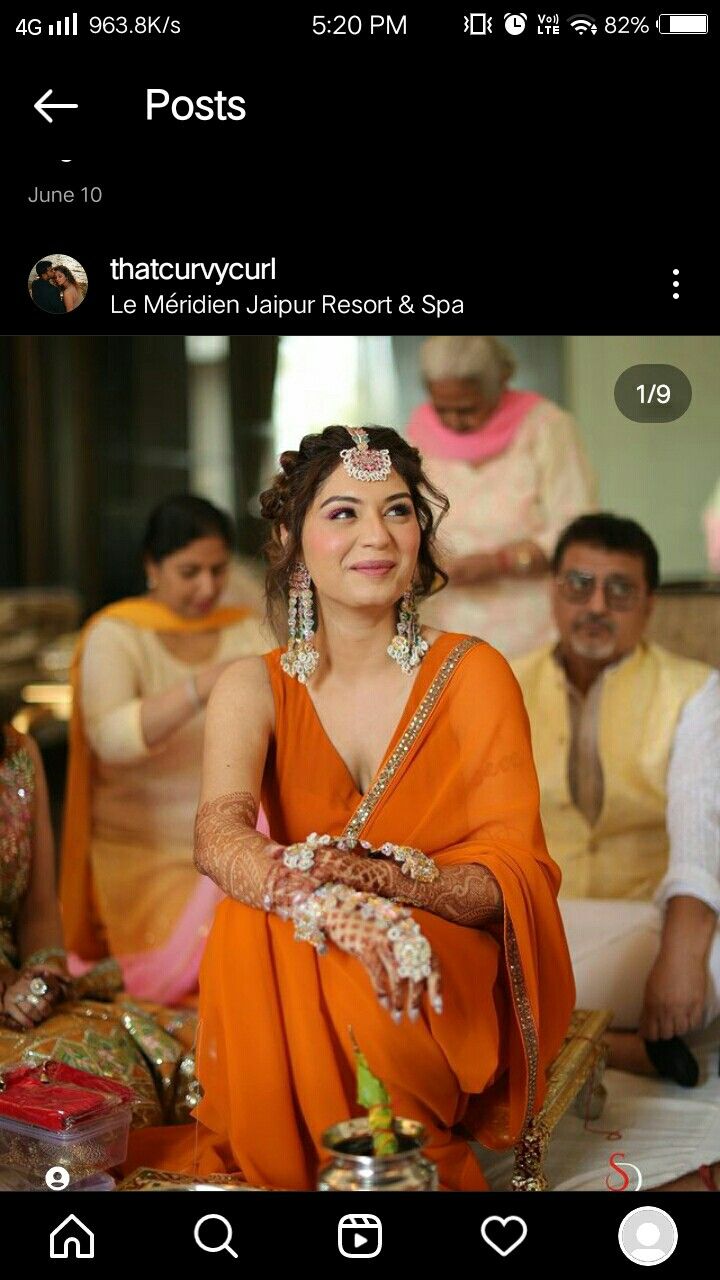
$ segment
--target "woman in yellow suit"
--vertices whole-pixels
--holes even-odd
[[[193,862],[193,822],[199,795],[205,705],[216,680],[234,659],[266,649],[259,619],[248,609],[217,606],[228,575],[233,534],[231,518],[207,501],[188,494],[165,499],[151,515],[143,545],[148,595],[118,601],[93,616],[83,630],[73,666],[74,703],[62,859],[61,893],[67,946],[86,961],[111,953],[121,962],[127,990],[136,995],[172,1003],[196,989],[199,959],[219,895],[196,871]]]

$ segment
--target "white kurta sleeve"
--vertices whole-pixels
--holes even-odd
[[[567,524],[578,516],[596,509],[597,499],[595,478],[585,455],[577,426],[573,417],[548,401],[537,408],[536,462],[538,481],[538,502],[541,525],[533,535],[533,539],[550,559],[560,534]]]
[[[694,896],[720,913],[720,673],[713,672],[701,689],[685,704],[675,732],[668,770],[667,824],[670,846],[668,870],[657,892],[656,901],[663,907],[671,897],[682,895]]]
[[[81,663],[81,702],[86,735],[93,750],[105,764],[131,764],[152,754],[143,737],[141,725],[141,707],[140,672],[129,629],[125,624],[112,619],[98,621],[88,635]]]

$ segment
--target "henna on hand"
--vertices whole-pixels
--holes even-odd
[[[199,871],[207,875],[230,897],[249,906],[265,910],[273,910],[285,918],[295,905],[319,887],[328,877],[320,870],[313,868],[311,874],[283,866],[282,859],[284,848],[255,829],[258,805],[251,793],[239,791],[225,794],[202,804],[198,811],[195,824],[195,864]]]
[[[427,909],[449,921],[468,927],[484,928],[503,920],[503,901],[501,889],[493,874],[484,865],[471,863],[443,868],[438,879],[433,884],[416,886],[430,900],[425,904],[418,902],[419,906],[425,905]]]
[[[196,869],[209,876],[229,897],[252,906],[262,907],[265,894],[265,883],[274,863],[273,855],[279,847],[255,828],[258,806],[253,796],[247,792],[236,791],[222,795],[201,805],[198,810],[195,823],[194,852]]]
[[[487,868],[479,864],[467,864],[442,868],[437,879],[427,882],[409,879],[397,864],[384,858],[358,853],[347,853],[330,846],[317,852],[312,873],[323,872],[325,879],[343,883],[354,889],[425,909],[450,921],[468,927],[486,927],[502,919],[503,911],[502,895],[496,879]]]
[[[323,913],[322,928],[327,937],[341,950],[357,958],[366,970],[377,998],[382,1007],[389,1011],[394,1021],[399,1023],[404,1013],[414,1022],[419,1015],[422,998],[426,991],[436,1012],[442,1012],[441,976],[437,957],[428,950],[427,941],[422,942],[429,956],[429,969],[425,977],[401,977],[391,922],[399,923],[411,919],[408,912],[402,908],[394,909],[383,903],[381,908],[385,921],[372,908],[374,894],[353,895],[349,898],[330,904]],[[422,936],[416,923],[413,928],[421,942]]]

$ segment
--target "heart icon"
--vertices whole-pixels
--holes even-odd
[[[494,1214],[483,1221],[481,1227],[481,1235],[485,1242],[502,1257],[506,1257],[512,1252],[523,1242],[527,1235],[527,1226],[524,1220],[514,1214],[504,1218]],[[497,1239],[492,1239],[491,1230]]]

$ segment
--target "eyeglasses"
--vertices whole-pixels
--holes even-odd
[[[597,583],[597,575],[580,570],[571,569],[560,575],[556,579],[561,597],[570,604],[585,604],[593,597]],[[640,593],[640,589],[637,584],[619,574],[611,574],[602,581],[605,604],[608,609],[614,611],[629,611],[636,606]]]

